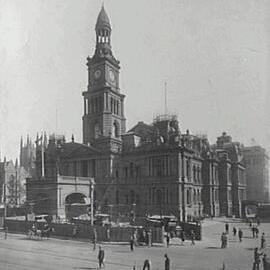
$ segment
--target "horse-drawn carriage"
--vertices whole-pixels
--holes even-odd
[[[44,215],[42,216],[36,216],[35,220],[32,226],[27,232],[27,237],[31,239],[41,239],[45,238],[49,239],[51,232],[53,232],[53,228],[50,227],[47,221],[44,217]]]

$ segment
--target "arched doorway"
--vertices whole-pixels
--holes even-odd
[[[86,197],[84,194],[80,193],[72,193],[67,196],[65,200],[65,209],[66,217],[67,219],[71,219],[73,217],[77,217],[84,214],[87,214],[88,210],[88,206],[86,203]]]

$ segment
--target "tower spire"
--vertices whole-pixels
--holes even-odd
[[[96,32],[96,54],[111,54],[111,26],[109,18],[106,12],[104,7],[104,3],[103,3],[100,11],[98,16],[95,28]]]

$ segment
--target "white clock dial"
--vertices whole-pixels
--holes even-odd
[[[110,82],[115,82],[115,74],[113,70],[109,70],[109,79],[112,81]]]
[[[98,69],[96,70],[95,70],[94,74],[94,78],[97,79],[99,79],[101,75],[101,71],[102,70]]]

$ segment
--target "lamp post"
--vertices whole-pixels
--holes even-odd
[[[182,221],[184,222],[186,221],[186,217],[185,200],[185,183],[184,166],[185,166],[184,161],[184,140],[182,137],[181,142],[181,184],[182,200]]]
[[[94,224],[94,184],[95,186],[94,178],[91,178],[90,181],[90,198],[91,202],[90,206],[91,222],[91,226],[95,225]]]
[[[3,223],[5,229],[6,226],[6,222],[7,212],[7,208],[6,193],[6,182],[5,180],[7,179],[4,179],[3,190],[3,196],[4,194],[3,198],[4,208],[4,212]]]

